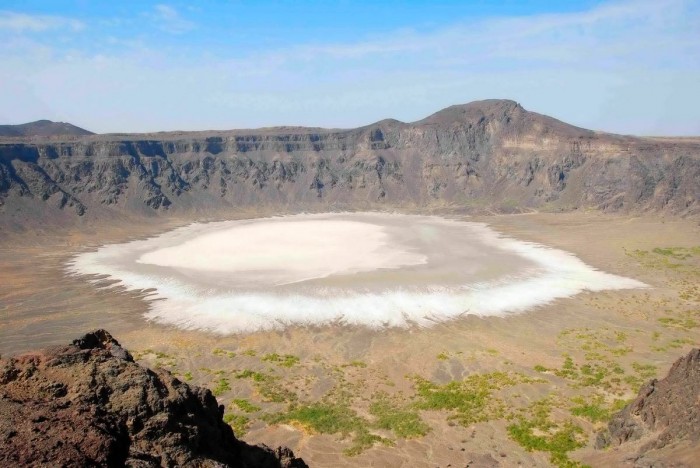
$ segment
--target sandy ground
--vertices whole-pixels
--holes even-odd
[[[598,466],[620,465],[629,454],[617,450],[595,451],[591,446],[604,420],[575,413],[583,400],[611,410],[615,401],[632,398],[641,382],[653,376],[661,377],[676,358],[698,345],[697,320],[700,315],[699,254],[678,259],[656,248],[700,246],[700,229],[696,221],[608,216],[592,213],[499,216],[477,219],[505,234],[572,252],[591,266],[649,284],[652,289],[582,293],[506,318],[469,316],[423,328],[374,330],[344,325],[305,327],[233,336],[222,336],[161,326],[142,320],[146,307],[141,293],[100,288],[64,274],[63,265],[72,255],[108,242],[122,242],[151,235],[185,224],[185,220],[171,220],[168,225],[113,226],[53,234],[8,236],[0,246],[0,353],[14,353],[44,345],[64,343],[91,328],[106,327],[146,365],[167,367],[188,382],[211,387],[225,406],[230,420],[247,441],[271,445],[286,444],[313,466],[549,466],[551,453],[527,449],[512,436],[512,426],[537,419],[537,408],[546,408],[546,418],[556,432],[570,421],[582,430],[577,436],[583,447],[568,452],[568,457]],[[485,394],[485,406],[465,410],[452,407],[432,408],[419,392],[420,382],[428,382],[432,392],[444,391],[453,382],[470,395]],[[395,423],[378,424],[377,402],[389,402],[397,419],[409,420],[414,413],[430,429],[402,435]],[[328,428],[302,411],[294,416],[294,409],[320,406],[348,424]]]

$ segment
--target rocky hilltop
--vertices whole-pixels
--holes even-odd
[[[80,136],[93,135],[94,133],[69,123],[61,122],[53,122],[49,120],[37,120],[39,121],[16,125],[0,125],[0,137],[48,137],[71,136]]]
[[[388,119],[358,129],[340,130],[288,127],[235,131],[122,135],[116,134],[26,140],[0,139],[0,222],[25,223],[35,219],[47,221],[123,214],[152,216],[167,213],[220,212],[243,207],[269,207],[275,209],[411,208],[450,207],[476,212],[519,212],[533,209],[560,210],[591,208],[609,211],[653,211],[687,216],[700,214],[700,139],[643,138],[600,133],[578,128],[546,116],[527,111],[513,100],[489,100],[451,107],[411,124]]]
[[[635,461],[638,466],[664,466],[654,462],[654,454],[667,448],[671,454],[681,454],[695,463],[700,455],[700,349],[695,349],[674,363],[667,376],[661,380],[654,379],[641,389],[636,399],[613,417],[606,430],[599,434],[596,444],[597,448],[614,447],[630,445],[633,452],[628,459]],[[680,466],[686,466],[681,462]]]
[[[273,450],[264,446],[252,446],[236,439],[230,426],[222,421],[223,410],[209,390],[190,386],[173,377],[168,371],[146,369],[135,363],[131,355],[103,329],[87,334],[67,346],[0,360],[0,466],[116,466],[155,467],[161,466],[299,468],[308,466],[288,449],[280,448]]]

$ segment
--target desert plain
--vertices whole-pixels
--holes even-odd
[[[525,466],[582,463],[598,466],[621,464],[636,446],[595,451],[595,438],[611,413],[625,405],[648,379],[664,376],[670,364],[700,341],[700,228],[696,221],[650,215],[617,215],[594,212],[535,213],[514,215],[468,216],[455,213],[436,213],[452,220],[482,223],[503,236],[566,251],[599,271],[645,283],[646,288],[579,292],[513,313],[490,316],[465,314],[444,320],[401,326],[367,326],[339,320],[315,324],[290,323],[269,330],[243,332],[187,329],[147,318],[154,305],[153,289],[129,290],[105,275],[80,276],[68,272],[73,259],[105,245],[141,241],[191,224],[191,219],[172,218],[132,223],[121,220],[84,226],[4,233],[0,246],[0,352],[4,355],[67,342],[76,336],[76,330],[106,328],[146,366],[167,368],[185,382],[209,387],[225,407],[225,417],[238,436],[251,443],[289,446],[311,466]],[[392,259],[401,264],[421,264],[421,256],[404,250]],[[246,220],[278,214],[240,211],[226,220]],[[677,447],[676,460],[693,464]]]

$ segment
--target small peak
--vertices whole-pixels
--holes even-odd
[[[108,351],[115,357],[128,361],[133,362],[133,358],[129,352],[124,348],[120,344],[109,332],[103,329],[99,329],[92,332],[87,333],[79,338],[74,340],[72,344],[82,350],[97,349],[103,349]]]
[[[489,99],[485,100],[475,101],[469,103],[450,106],[422,120],[414,123],[421,124],[442,124],[459,121],[465,121],[478,120],[484,117],[508,115],[515,113],[526,112],[524,108],[516,101],[505,99]]]

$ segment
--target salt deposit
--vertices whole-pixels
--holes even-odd
[[[567,252],[502,236],[484,224],[451,220],[437,217],[379,213],[326,213],[190,225],[149,239],[103,246],[96,251],[75,256],[68,268],[73,275],[106,275],[129,290],[153,289],[147,319],[186,329],[199,329],[225,334],[280,328],[290,325],[317,325],[341,323],[378,328],[388,326],[427,326],[469,314],[485,316],[515,313],[587,290],[643,288],[642,282],[598,271]]]

